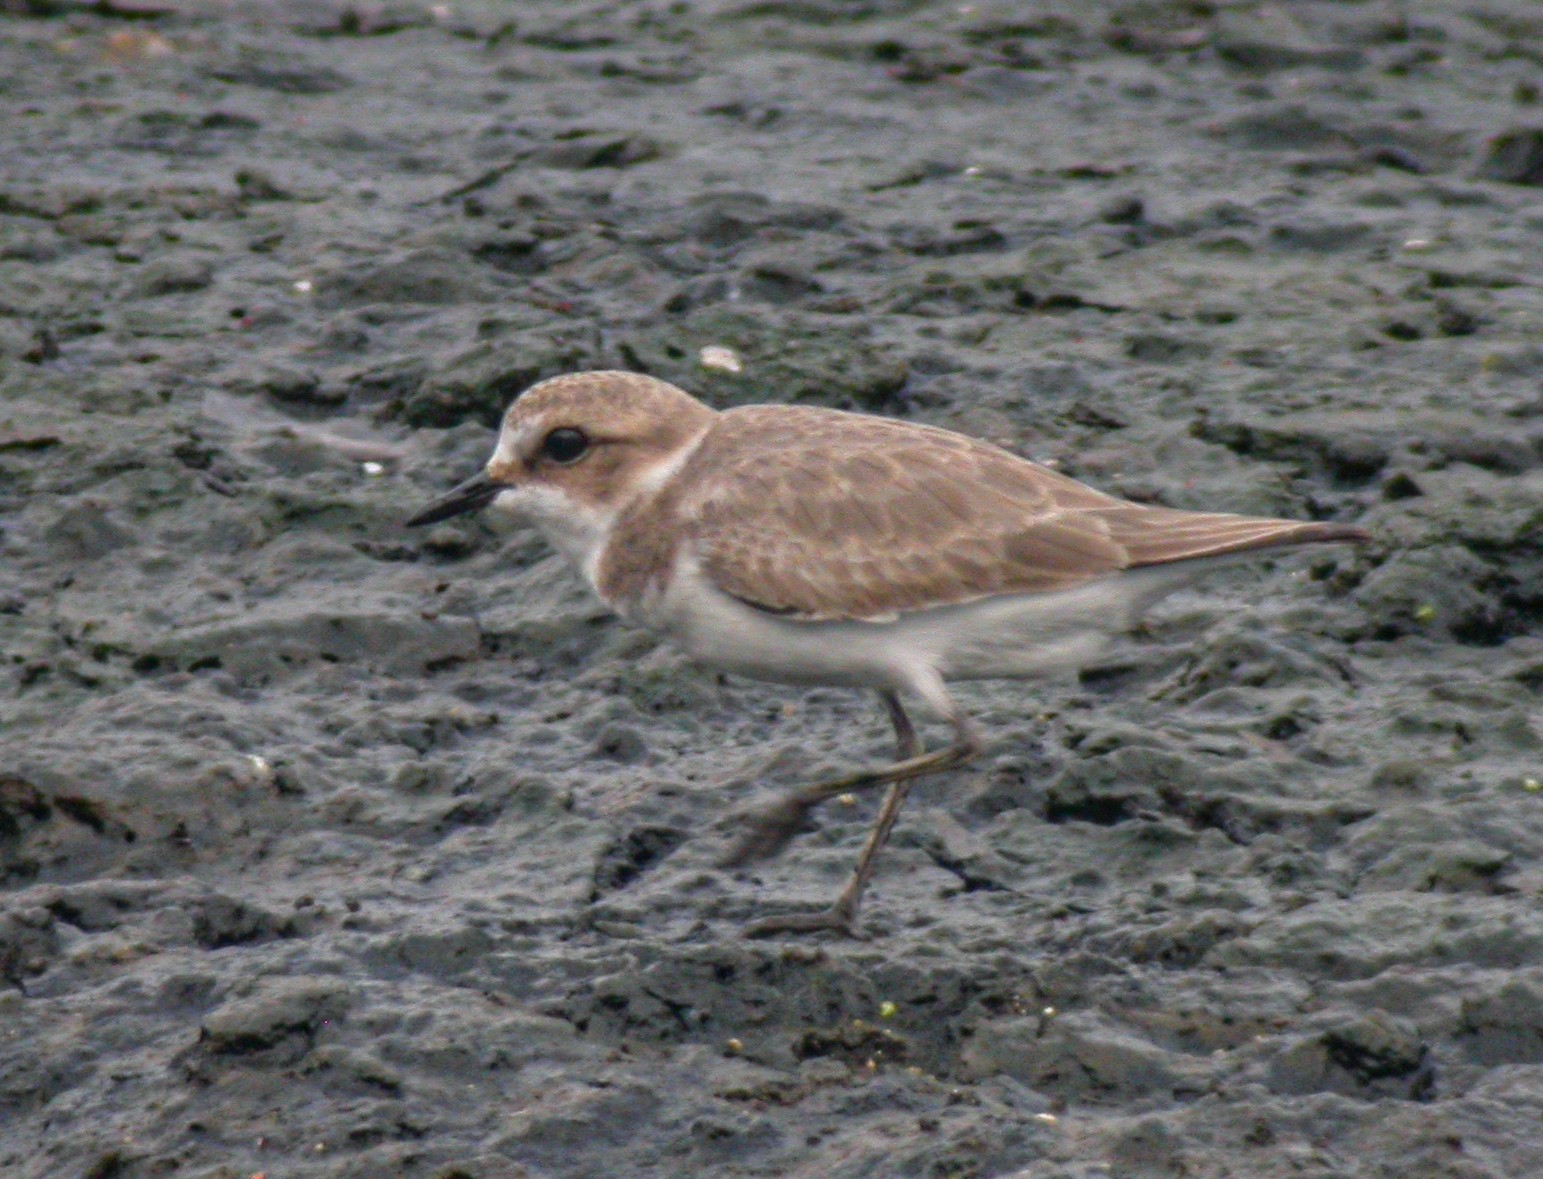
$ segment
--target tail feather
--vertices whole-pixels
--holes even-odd
[[[1110,519],[1113,538],[1127,550],[1131,568],[1166,564],[1229,554],[1323,543],[1360,543],[1370,539],[1368,532],[1357,526],[1331,522],[1308,522],[1150,508],[1126,518]]]

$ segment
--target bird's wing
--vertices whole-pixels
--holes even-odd
[[[957,604],[998,594],[1062,590],[1129,567],[1314,540],[1352,538],[1344,527],[1147,507],[1111,497],[997,447],[954,433],[898,421],[797,407],[748,407],[727,412],[692,463],[694,493],[679,506],[692,523],[698,567],[717,588],[760,609],[804,620],[884,620],[908,611]],[[1313,533],[1337,528],[1344,537]]]
[[[807,410],[754,407],[726,413],[702,459],[696,502],[682,505],[693,519],[697,560],[716,587],[759,608],[804,619],[877,619],[1006,592],[1047,591],[1074,585],[1126,566],[1125,551],[1087,509],[1118,502],[1039,466],[963,436],[889,420]],[[735,445],[747,433],[757,445]]]

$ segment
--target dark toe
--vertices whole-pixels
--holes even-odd
[[[806,829],[809,806],[793,800],[785,800],[762,811],[742,816],[740,820],[747,829],[719,862],[721,867],[729,868],[739,867],[773,857],[786,847],[791,840]]]
[[[817,913],[791,914],[768,917],[753,922],[744,929],[744,936],[748,938],[762,938],[778,933],[802,933],[826,931],[860,940],[865,936],[857,929],[852,915],[838,908],[832,908]]]

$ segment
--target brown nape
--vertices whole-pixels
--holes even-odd
[[[1360,543],[1370,540],[1370,533],[1358,526],[1329,522],[1305,522],[1125,505],[1101,514],[1109,523],[1111,537],[1128,552],[1130,568],[1174,563],[1187,560],[1320,543]]]

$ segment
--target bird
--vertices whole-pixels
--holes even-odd
[[[982,732],[947,689],[956,680],[1036,678],[1085,665],[1148,605],[1229,558],[1298,546],[1366,541],[1369,533],[1353,524],[1192,511],[1123,500],[981,439],[912,421],[808,405],[754,404],[718,410],[653,375],[625,371],[584,371],[542,379],[510,403],[486,467],[409,518],[416,528],[489,507],[521,517],[573,566],[601,601],[624,620],[658,633],[702,666],[759,680],[876,690],[895,734],[894,760],[802,787],[743,819],[743,832],[721,864],[738,868],[776,855],[804,828],[813,807],[859,790],[889,787],[846,886],[827,909],[766,916],[745,927],[751,936],[819,931],[862,937],[857,918],[877,861],[915,779],[962,766],[982,753]],[[929,750],[911,719],[906,701],[919,701],[950,727],[951,741]]]

